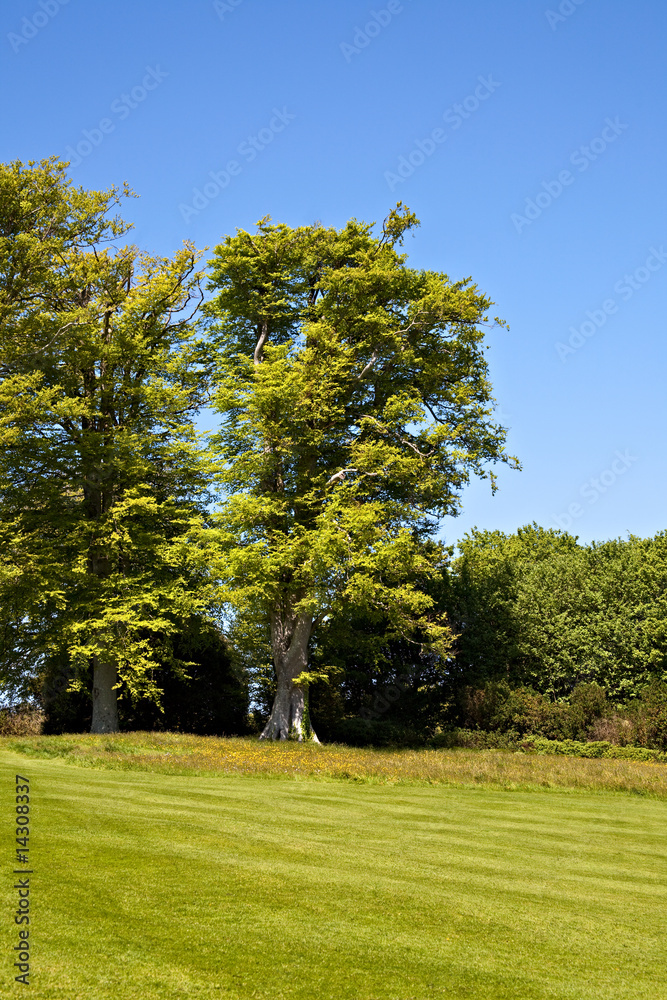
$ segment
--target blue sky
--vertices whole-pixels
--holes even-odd
[[[211,248],[238,227],[249,228],[265,214],[290,224],[342,225],[350,217],[380,221],[399,198],[419,215],[422,226],[406,243],[412,265],[444,271],[454,278],[471,275],[510,326],[490,333],[490,373],[511,453],[519,456],[524,471],[501,469],[495,497],[485,482],[469,487],[460,518],[445,521],[442,534],[450,543],[474,526],[512,531],[526,523],[567,527],[583,541],[636,534],[644,537],[666,528],[664,496],[667,488],[666,300],[667,258],[667,143],[665,138],[667,6],[662,0],[511,0],[388,0],[216,0],[150,3],[140,0],[9,0],[1,11],[2,160],[37,159],[54,154],[70,159],[75,183],[96,189],[127,180],[141,198],[125,204],[138,244],[154,252],[171,254],[185,238]]]

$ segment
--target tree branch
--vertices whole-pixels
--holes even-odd
[[[254,351],[254,363],[256,367],[263,361],[263,349],[268,338],[268,323],[264,321],[261,328],[261,332]]]

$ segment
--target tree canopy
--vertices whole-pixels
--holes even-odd
[[[413,581],[439,572],[439,562],[422,543],[437,530],[439,517],[459,511],[461,491],[472,475],[494,478],[489,466],[498,462],[517,464],[504,450],[505,430],[493,421],[493,401],[483,347],[490,302],[468,278],[452,282],[446,274],[409,268],[399,246],[418,220],[399,203],[376,235],[371,225],[352,220],[340,230],[316,225],[294,229],[263,218],[253,234],[242,230],[216,248],[211,265],[212,300],[207,304],[216,387],[215,406],[223,420],[213,443],[221,466],[217,480],[226,497],[217,518],[219,598],[233,609],[237,641],[271,650],[276,676],[276,694],[265,738],[312,737],[307,710],[307,684],[326,673],[327,663],[309,670],[309,644],[318,627],[341,615],[346,604],[381,614],[390,633],[445,656],[453,636],[444,615],[435,611],[433,599]]]
[[[519,465],[505,450],[505,431],[496,421],[485,353],[491,303],[470,279],[410,267],[401,243],[418,221],[400,202],[379,227],[352,219],[340,229],[274,223],[268,218],[223,240],[210,260],[206,304],[200,253],[190,244],[166,258],[133,247],[119,209],[129,190],[87,191],[72,184],[62,162],[0,165],[0,683],[24,695],[43,687],[56,719],[92,715],[93,731],[117,729],[119,693],[124,720],[155,719],[163,694],[178,725],[240,725],[249,679],[267,738],[314,738],[307,695],[315,684],[314,711],[326,736],[364,725],[432,733],[458,718],[474,720],[540,719],[543,730],[583,732],[584,720],[601,711],[600,689],[618,706],[664,680],[667,660],[667,561],[664,535],[583,545],[567,533],[527,525],[513,534],[474,530],[460,542],[458,556],[435,537],[441,516],[459,512],[464,488],[473,476],[486,477],[495,490],[494,464]],[[206,448],[198,444],[197,413],[212,401],[220,423]],[[184,694],[190,670],[193,685],[213,691],[217,671],[224,698]],[[58,677],[91,698],[66,704]],[[570,700],[570,715],[544,707]]]
[[[72,186],[61,163],[54,159],[39,163],[3,165],[0,169],[0,590],[4,673],[9,680],[25,672],[25,663],[66,652],[87,684],[87,671],[93,666],[93,732],[118,729],[116,691],[120,682],[134,694],[158,692],[154,674],[157,653],[179,620],[202,606],[186,536],[200,517],[206,479],[197,448],[193,418],[203,399],[201,372],[194,356],[192,310],[201,300],[197,252],[188,244],[170,259],[147,255],[122,240],[130,227],[110,213],[128,191],[86,191]]]
[[[554,699],[567,697],[578,683],[596,682],[617,702],[636,697],[652,677],[667,678],[667,539],[663,531],[651,539],[627,538],[583,546],[563,531],[528,525],[509,535],[496,531],[473,531],[460,544],[460,556],[452,565],[452,581],[447,607],[457,633],[456,670],[468,685],[503,679],[513,685],[528,685]]]

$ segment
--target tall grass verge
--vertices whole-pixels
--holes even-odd
[[[540,753],[458,749],[392,750],[303,743],[267,743],[252,739],[208,737],[174,733],[133,733],[108,735],[70,734],[58,736],[0,737],[0,747],[34,758],[61,758],[76,765],[110,769],[136,770],[186,775],[233,774],[397,784],[445,785],[463,787],[487,785],[505,789],[567,789],[626,792],[667,799],[667,765],[658,762],[550,755],[542,749]]]

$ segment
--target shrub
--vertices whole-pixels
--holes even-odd
[[[469,749],[481,749],[518,750],[521,746],[522,738],[517,731],[509,731],[505,733],[479,730],[454,729],[444,731],[433,736],[428,742],[428,746],[434,749],[444,749],[458,747]]]
[[[45,713],[33,707],[23,705],[14,709],[6,708],[0,709],[0,735],[24,736],[33,735],[38,735],[42,734],[45,717]]]
[[[366,720],[358,717],[343,719],[332,725],[318,728],[318,736],[326,742],[335,742],[360,747],[366,746],[394,748],[422,747],[425,742],[425,737],[408,727],[386,720]]]
[[[615,745],[624,746],[633,742],[634,734],[633,724],[629,718],[619,714],[610,714],[609,717],[595,718],[589,727],[588,734],[589,739],[596,741],[605,741]]]
[[[635,746],[615,746],[605,741],[586,742],[574,740],[554,741],[538,737],[527,737],[523,742],[522,747],[526,752],[592,758],[620,759],[647,762],[667,763],[667,754],[658,750]]]
[[[552,739],[586,739],[588,731],[598,717],[609,711],[609,706],[604,689],[593,683],[583,683],[574,688],[569,702],[553,703],[541,694],[527,687],[511,688],[508,682],[488,682],[482,689],[465,688],[462,694],[460,720],[466,728],[475,728],[497,732],[514,732],[520,735],[533,734]]]
[[[650,748],[661,750],[667,750],[667,682],[655,680],[648,684],[641,690],[640,697],[631,707],[629,712],[633,727],[632,737],[634,742]]]

